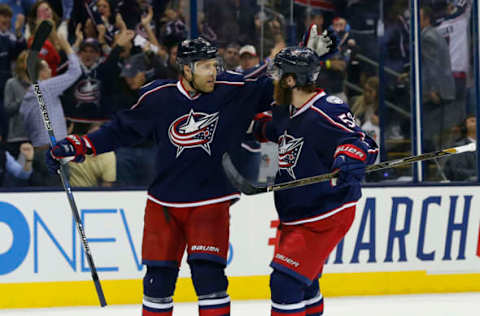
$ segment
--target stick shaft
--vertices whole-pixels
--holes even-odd
[[[33,84],[33,91],[37,99],[43,121],[49,137],[49,142],[52,147],[56,145],[56,140],[51,122],[49,117],[47,107],[42,92],[38,83],[39,59],[38,55],[43,45],[53,28],[52,24],[48,21],[43,21],[41,23],[36,31],[32,46],[27,58],[27,72]],[[65,165],[60,165],[59,174],[70,205],[71,210],[76,224],[77,230],[81,238],[81,242],[86,255],[88,264],[90,268],[91,273],[99,300],[102,307],[106,306],[106,301],[98,276],[97,272],[84,230],[82,222],[75,202],[67,175],[67,171]]]
[[[88,264],[90,268],[92,277],[101,307],[107,306],[106,301],[99,279],[97,272],[86,236],[78,210],[67,175],[67,172],[65,166],[61,164],[60,167],[59,174],[68,199],[69,204],[76,224],[77,230],[80,236],[83,248],[85,252]],[[48,133],[50,144],[52,147],[56,145],[56,140],[51,122],[48,114],[47,107],[44,100],[43,95],[37,82],[33,83],[33,89],[39,105],[43,121]]]
[[[415,156],[412,156],[400,159],[382,162],[377,164],[371,165],[366,168],[366,173],[397,167],[409,165],[415,162],[427,160],[460,153],[473,150],[473,147],[469,145],[454,147],[434,152],[427,153]],[[330,180],[336,177],[338,171],[334,172],[328,173],[316,176],[300,179],[282,183],[271,185],[266,187],[266,192],[277,191],[307,185]]]

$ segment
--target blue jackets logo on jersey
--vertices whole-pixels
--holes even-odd
[[[211,155],[210,144],[212,142],[217,125],[219,116],[219,112],[210,114],[199,112],[194,112],[192,108],[189,113],[178,118],[172,122],[169,128],[169,137],[173,145],[177,147],[177,152],[176,157],[178,158],[185,148],[190,148],[201,147],[206,151],[208,155]]]
[[[303,137],[299,138],[295,138],[287,134],[286,130],[285,133],[279,137],[278,157],[279,161],[279,170],[286,170],[293,179],[297,179],[293,170],[296,165],[301,152],[302,147],[304,142]]]

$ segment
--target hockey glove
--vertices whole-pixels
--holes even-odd
[[[317,26],[314,24],[312,24],[307,32],[304,37],[304,39],[302,42],[303,46],[312,49],[322,60],[326,59],[335,53],[337,49],[337,40],[335,35],[331,31],[327,30],[320,34],[317,33]]]
[[[333,185],[347,185],[352,184],[356,182],[361,182],[365,175],[366,165],[365,161],[367,157],[366,153],[363,150],[356,146],[351,144],[344,144],[337,147],[334,157],[334,161],[332,167],[332,171],[339,170],[338,178],[336,182],[332,182]]]
[[[46,152],[46,161],[47,167],[50,173],[55,174],[60,167],[60,163],[64,164],[71,161],[79,163],[85,161],[85,155],[90,154],[94,154],[95,152],[90,142],[86,136],[70,135],[64,139],[60,141],[52,148]]]
[[[290,118],[289,109],[289,105],[275,105],[271,111],[261,113],[256,115],[252,124],[251,129],[256,140],[260,142],[276,141],[278,135],[282,134],[284,130],[286,130],[288,126]]]

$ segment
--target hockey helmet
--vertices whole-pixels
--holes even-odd
[[[177,60],[177,64],[182,65],[187,65],[194,62],[202,60],[217,58],[217,48],[208,41],[201,37],[194,39],[188,39],[183,41],[178,45]]]
[[[288,47],[281,50],[275,57],[273,63],[270,68],[269,72],[273,79],[278,80],[282,79],[287,74],[295,74],[296,86],[307,86],[316,82],[320,69],[320,59],[314,51],[308,48],[302,47]]]

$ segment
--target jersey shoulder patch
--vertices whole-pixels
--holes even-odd
[[[332,96],[334,95],[330,96],[329,95],[326,99],[326,102],[333,104],[344,104],[345,102],[340,98],[336,96]]]
[[[327,95],[315,101],[314,106],[315,106],[320,109],[329,113],[333,112],[334,113],[342,113],[350,110],[349,105],[346,103],[340,98],[336,96],[331,95]]]

